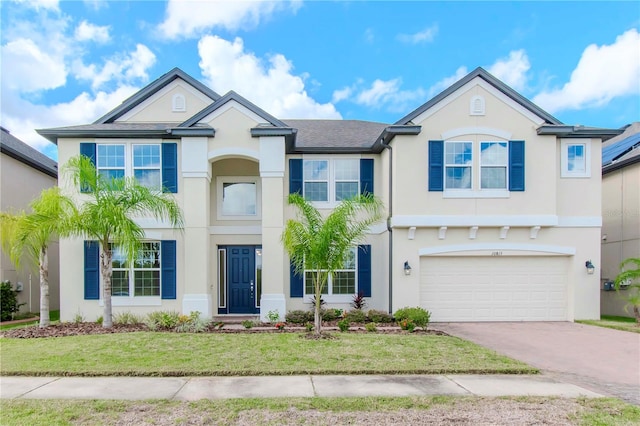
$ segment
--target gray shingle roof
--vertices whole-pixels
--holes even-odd
[[[57,178],[58,174],[58,169],[57,162],[28,145],[10,134],[10,132],[4,128],[0,126],[0,152],[9,156],[35,169],[52,177]]]
[[[373,122],[357,120],[342,120],[288,119],[283,121],[288,125],[298,130],[296,140],[296,148],[302,150],[310,148],[331,149],[340,148],[354,150],[365,150],[370,149],[385,129],[389,124],[377,122]]]
[[[57,138],[62,137],[85,137],[89,138],[102,137],[119,137],[144,138],[148,137],[163,138],[177,138],[181,137],[172,131],[178,127],[179,123],[175,122],[171,123],[139,123],[115,122],[62,127],[45,129],[35,129],[39,134],[57,144]],[[196,124],[189,129],[194,130],[209,130],[213,136],[213,128],[204,124]]]

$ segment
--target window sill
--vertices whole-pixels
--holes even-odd
[[[132,297],[112,296],[112,306],[162,306],[162,301],[160,297]],[[98,305],[104,306],[104,302],[101,298]]]
[[[329,304],[347,304],[353,302],[354,293],[349,295],[322,295],[322,300]],[[309,304],[313,304],[313,295],[304,295],[304,303]]]
[[[591,175],[586,173],[576,173],[566,172],[562,172],[561,174],[561,178],[580,178],[587,179],[591,177]]]
[[[510,198],[510,192],[507,190],[501,190],[445,190],[442,197],[445,198],[498,198]]]

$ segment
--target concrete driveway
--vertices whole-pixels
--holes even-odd
[[[430,327],[476,343],[512,358],[520,360],[540,369],[544,373],[602,394],[618,397],[628,402],[640,405],[640,334],[568,322],[497,322],[493,323],[432,323]]]

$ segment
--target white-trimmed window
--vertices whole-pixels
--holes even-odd
[[[111,294],[115,297],[160,297],[161,286],[160,251],[160,242],[144,242],[141,249],[132,265],[128,263],[123,251],[116,245],[110,244],[112,252],[112,266],[113,270],[112,277],[112,287]]]
[[[584,142],[562,141],[561,146],[561,177],[590,177],[591,173],[590,166],[590,142]]]
[[[452,141],[450,142],[445,142],[445,159],[444,163],[445,169],[445,189],[472,189],[472,172],[473,156],[472,152],[473,146],[473,142],[459,141]]]
[[[508,187],[508,142],[480,142],[480,189],[507,189]]]
[[[108,180],[121,178],[125,176],[125,168],[126,164],[125,155],[125,145],[115,144],[97,144],[97,150],[96,167],[99,174]]]
[[[318,160],[303,160],[303,192],[306,199],[313,202],[330,203],[338,202],[358,195],[360,190],[360,161],[356,158],[350,158],[346,159]]]
[[[261,214],[260,189],[260,181],[258,177],[252,176],[219,176],[217,179],[218,219],[223,220],[258,220]]]
[[[162,189],[161,160],[161,149],[160,144],[132,144],[133,158],[133,175],[138,182],[146,187],[158,190]]]
[[[348,253],[344,264],[342,268],[334,272],[333,277],[329,277],[327,282],[323,289],[322,294],[330,297],[333,296],[351,296],[358,293],[357,273],[357,248],[353,247]],[[313,280],[316,270],[305,270],[304,279],[305,297],[312,297],[315,293]]]

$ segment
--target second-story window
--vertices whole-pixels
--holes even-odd
[[[480,163],[481,167],[480,174],[480,179],[481,189],[507,189],[508,149],[507,142],[481,142]]]
[[[360,188],[360,159],[333,159],[331,160],[304,160],[303,165],[304,186],[303,187],[304,196],[308,201],[329,203],[338,202],[353,197],[359,194]]]
[[[121,178],[125,176],[125,145],[120,145],[111,144],[107,145],[97,145],[97,156],[96,167],[99,174],[108,180]]]
[[[141,144],[132,146],[133,154],[133,175],[138,182],[146,187],[158,190],[162,188],[161,165],[161,152],[159,144]]]
[[[328,160],[306,160],[303,167],[304,177],[304,195],[307,200],[312,201],[325,202],[329,201],[329,179]]]
[[[445,189],[472,189],[472,142],[461,142],[456,141],[445,143]]]

